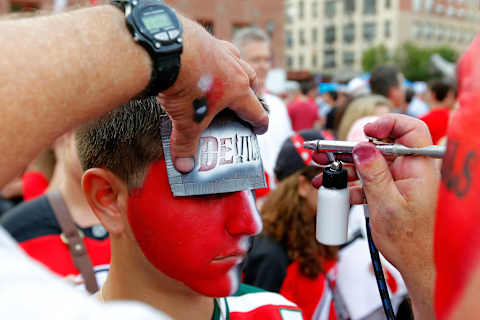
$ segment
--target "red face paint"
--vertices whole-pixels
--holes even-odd
[[[480,195],[480,140],[478,136],[478,129],[480,125],[480,59],[480,37],[477,37],[460,61],[458,69],[459,91],[459,99],[460,107],[452,117],[448,133],[448,141],[447,153],[443,163],[442,174],[442,182],[438,199],[435,232],[435,245],[434,249],[437,274],[435,293],[435,309],[438,319],[447,319],[462,297],[473,273],[480,268],[480,207],[479,203]]]
[[[219,297],[231,295],[237,290],[239,283],[238,266],[248,248],[248,237],[260,233],[262,226],[261,219],[256,209],[254,200],[250,191],[204,196],[174,198],[170,189],[164,159],[153,165],[149,170],[142,188],[133,192],[128,201],[128,217],[131,228],[142,251],[151,264],[167,276],[182,282],[195,291],[204,295]]]

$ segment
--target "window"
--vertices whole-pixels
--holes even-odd
[[[425,8],[426,12],[431,12],[433,8],[434,2],[434,0],[425,0]]]
[[[291,56],[287,56],[287,64],[288,68],[292,68],[293,66],[293,57]]]
[[[313,18],[317,18],[318,16],[318,3],[317,1],[313,1],[312,4],[312,16]]]
[[[366,14],[375,14],[376,12],[376,0],[364,0],[364,4],[363,13]]]
[[[313,28],[312,31],[312,35],[311,33],[312,39],[312,44],[316,44],[318,40],[318,32],[316,28]]]
[[[424,36],[426,39],[430,39],[432,37],[433,33],[433,29],[431,25],[429,24],[425,24],[423,34],[424,32]]]
[[[354,12],[355,10],[355,1],[357,0],[344,0],[344,13],[346,14],[350,14]]]
[[[413,11],[418,12],[422,9],[422,0],[413,0]]]
[[[364,23],[363,26],[363,39],[367,41],[371,41],[375,39],[376,35],[376,24],[374,23]]]
[[[329,0],[325,2],[325,17],[329,18],[333,18],[335,16],[336,12],[336,4],[335,0]]]
[[[291,48],[293,45],[293,37],[292,32],[288,30],[288,31],[285,32],[286,47],[289,48]]]
[[[422,28],[420,24],[418,23],[414,23],[412,26],[412,37],[416,39],[419,39],[421,37],[422,33]]]
[[[305,45],[305,33],[303,29],[300,29],[299,32],[299,44],[301,45]]]
[[[384,29],[384,33],[385,39],[389,39],[391,35],[391,22],[388,20],[385,21]]]
[[[315,68],[316,68],[318,64],[318,60],[316,52],[313,52],[312,55],[312,67]]]
[[[350,67],[354,65],[355,61],[355,56],[353,51],[345,51],[343,54],[343,62],[344,66],[346,66]]]
[[[386,9],[390,9],[391,7],[391,0],[385,0],[385,7]]]
[[[437,36],[438,40],[443,40],[443,39],[445,35],[445,28],[442,26],[438,26],[437,31]]]
[[[335,26],[330,26],[325,28],[325,43],[330,44],[334,42],[335,42]]]
[[[344,43],[351,43],[355,41],[355,26],[353,23],[349,23],[349,24],[344,25],[343,33],[343,37]]]
[[[304,15],[304,3],[305,2],[301,1],[299,3],[299,19],[303,19]]]
[[[327,69],[331,68],[335,68],[336,65],[335,60],[335,51],[333,50],[326,50],[324,53],[324,68]]]
[[[301,55],[299,57],[299,67],[301,70],[304,66],[304,57],[305,56]]]

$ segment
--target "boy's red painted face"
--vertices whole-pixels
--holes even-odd
[[[262,228],[262,223],[250,191],[204,196],[174,198],[170,189],[164,159],[152,165],[145,178],[143,187],[133,192],[128,199],[128,218],[130,226],[141,249],[150,263],[167,276],[182,282],[195,291],[204,295],[218,297],[230,295],[237,290],[239,283],[238,265],[242,260],[248,248],[249,237],[258,234]]]

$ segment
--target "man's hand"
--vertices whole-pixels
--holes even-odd
[[[247,63],[240,59],[240,53],[231,43],[216,39],[199,25],[187,19],[180,17],[184,27],[184,52],[181,57],[182,61],[179,77],[173,86],[159,95],[159,100],[172,120],[173,128],[171,139],[171,146],[175,167],[182,172],[188,172],[192,170],[201,133],[209,124],[217,113],[227,107],[233,110],[243,119],[253,126],[255,133],[264,133],[268,127],[268,115],[258,100],[254,91],[255,83],[255,72]],[[194,115],[193,100],[205,97],[208,105],[208,111],[204,119],[198,123],[194,121]]]
[[[433,291],[435,271],[433,257],[433,240],[434,218],[440,175],[433,159],[413,156],[398,157],[389,163],[371,143],[360,143],[353,151],[353,162],[364,187],[351,187],[351,202],[355,204],[363,203],[366,197],[370,210],[372,234],[375,243],[384,256],[399,269],[409,289],[417,314],[424,318],[433,317]],[[397,143],[410,147],[423,147],[433,144],[428,129],[422,121],[399,114],[391,114],[382,117],[373,123],[366,125],[364,130],[366,135],[380,139],[391,138]],[[314,160],[325,163],[325,156],[318,153],[314,155]]]

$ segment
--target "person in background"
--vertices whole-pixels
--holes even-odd
[[[431,110],[419,119],[426,123],[432,136],[433,143],[437,144],[441,138],[446,135],[449,122],[450,112],[454,109],[457,98],[457,91],[455,85],[448,80],[442,79],[435,79],[430,81],[428,85],[429,99]]]
[[[379,116],[393,111],[393,107],[388,99],[382,96],[378,95],[367,95],[355,99],[348,105],[340,123],[339,128],[337,132],[337,138],[340,140],[347,140],[347,137],[350,130],[355,123],[357,121],[365,117],[372,116]]]
[[[269,109],[269,125],[266,133],[258,137],[259,146],[265,170],[268,176],[269,184],[272,189],[275,186],[274,175],[274,168],[276,159],[283,141],[293,132],[286,106],[280,98],[271,94],[265,92],[265,83],[268,72],[271,67],[271,61],[272,57],[269,37],[264,31],[256,27],[248,27],[237,32],[233,40],[234,45],[239,49],[241,58],[251,65],[256,74],[257,86],[257,92],[265,101]]]
[[[305,319],[310,319],[314,311],[318,301],[328,290],[326,274],[335,268],[338,248],[325,246],[317,242],[315,236],[315,222],[317,202],[317,193],[311,183],[314,176],[321,172],[321,168],[315,167],[311,161],[311,152],[303,148],[303,141],[324,138],[318,130],[303,130],[286,139],[283,145],[276,164],[275,171],[278,182],[277,188],[270,193],[261,210],[264,226],[264,231],[259,237],[255,239],[252,251],[248,255],[244,271],[244,282],[271,291],[278,292],[297,304],[301,308]]]
[[[412,86],[412,90],[414,91],[414,95],[408,106],[407,113],[409,115],[418,118],[426,114],[429,110],[428,104],[426,103],[427,85],[423,82],[414,82]]]
[[[287,106],[288,112],[293,130],[297,132],[301,130],[316,128],[316,129],[320,129],[323,122],[319,117],[319,109],[315,101],[316,85],[312,78],[311,80],[307,80],[300,83],[301,93]]]
[[[376,94],[381,95],[387,98],[395,108],[396,112],[403,113],[407,113],[407,106],[404,81],[404,76],[397,67],[390,65],[381,65],[372,70],[370,78],[370,87],[372,94]]]
[[[6,214],[2,220],[2,225],[20,245],[29,256],[42,263],[55,273],[73,280],[75,284],[82,285],[84,280],[79,276],[81,272],[77,267],[72,259],[66,238],[58,219],[53,209],[54,205],[49,200],[45,194],[35,199],[20,204]],[[93,267],[97,274],[97,281],[104,279],[104,267],[110,263],[110,242],[106,230],[102,227],[90,208],[81,190],[81,182],[82,174],[72,134],[67,132],[54,143],[54,149],[57,160],[55,174],[46,192],[59,191],[73,222],[82,236],[84,245]]]

